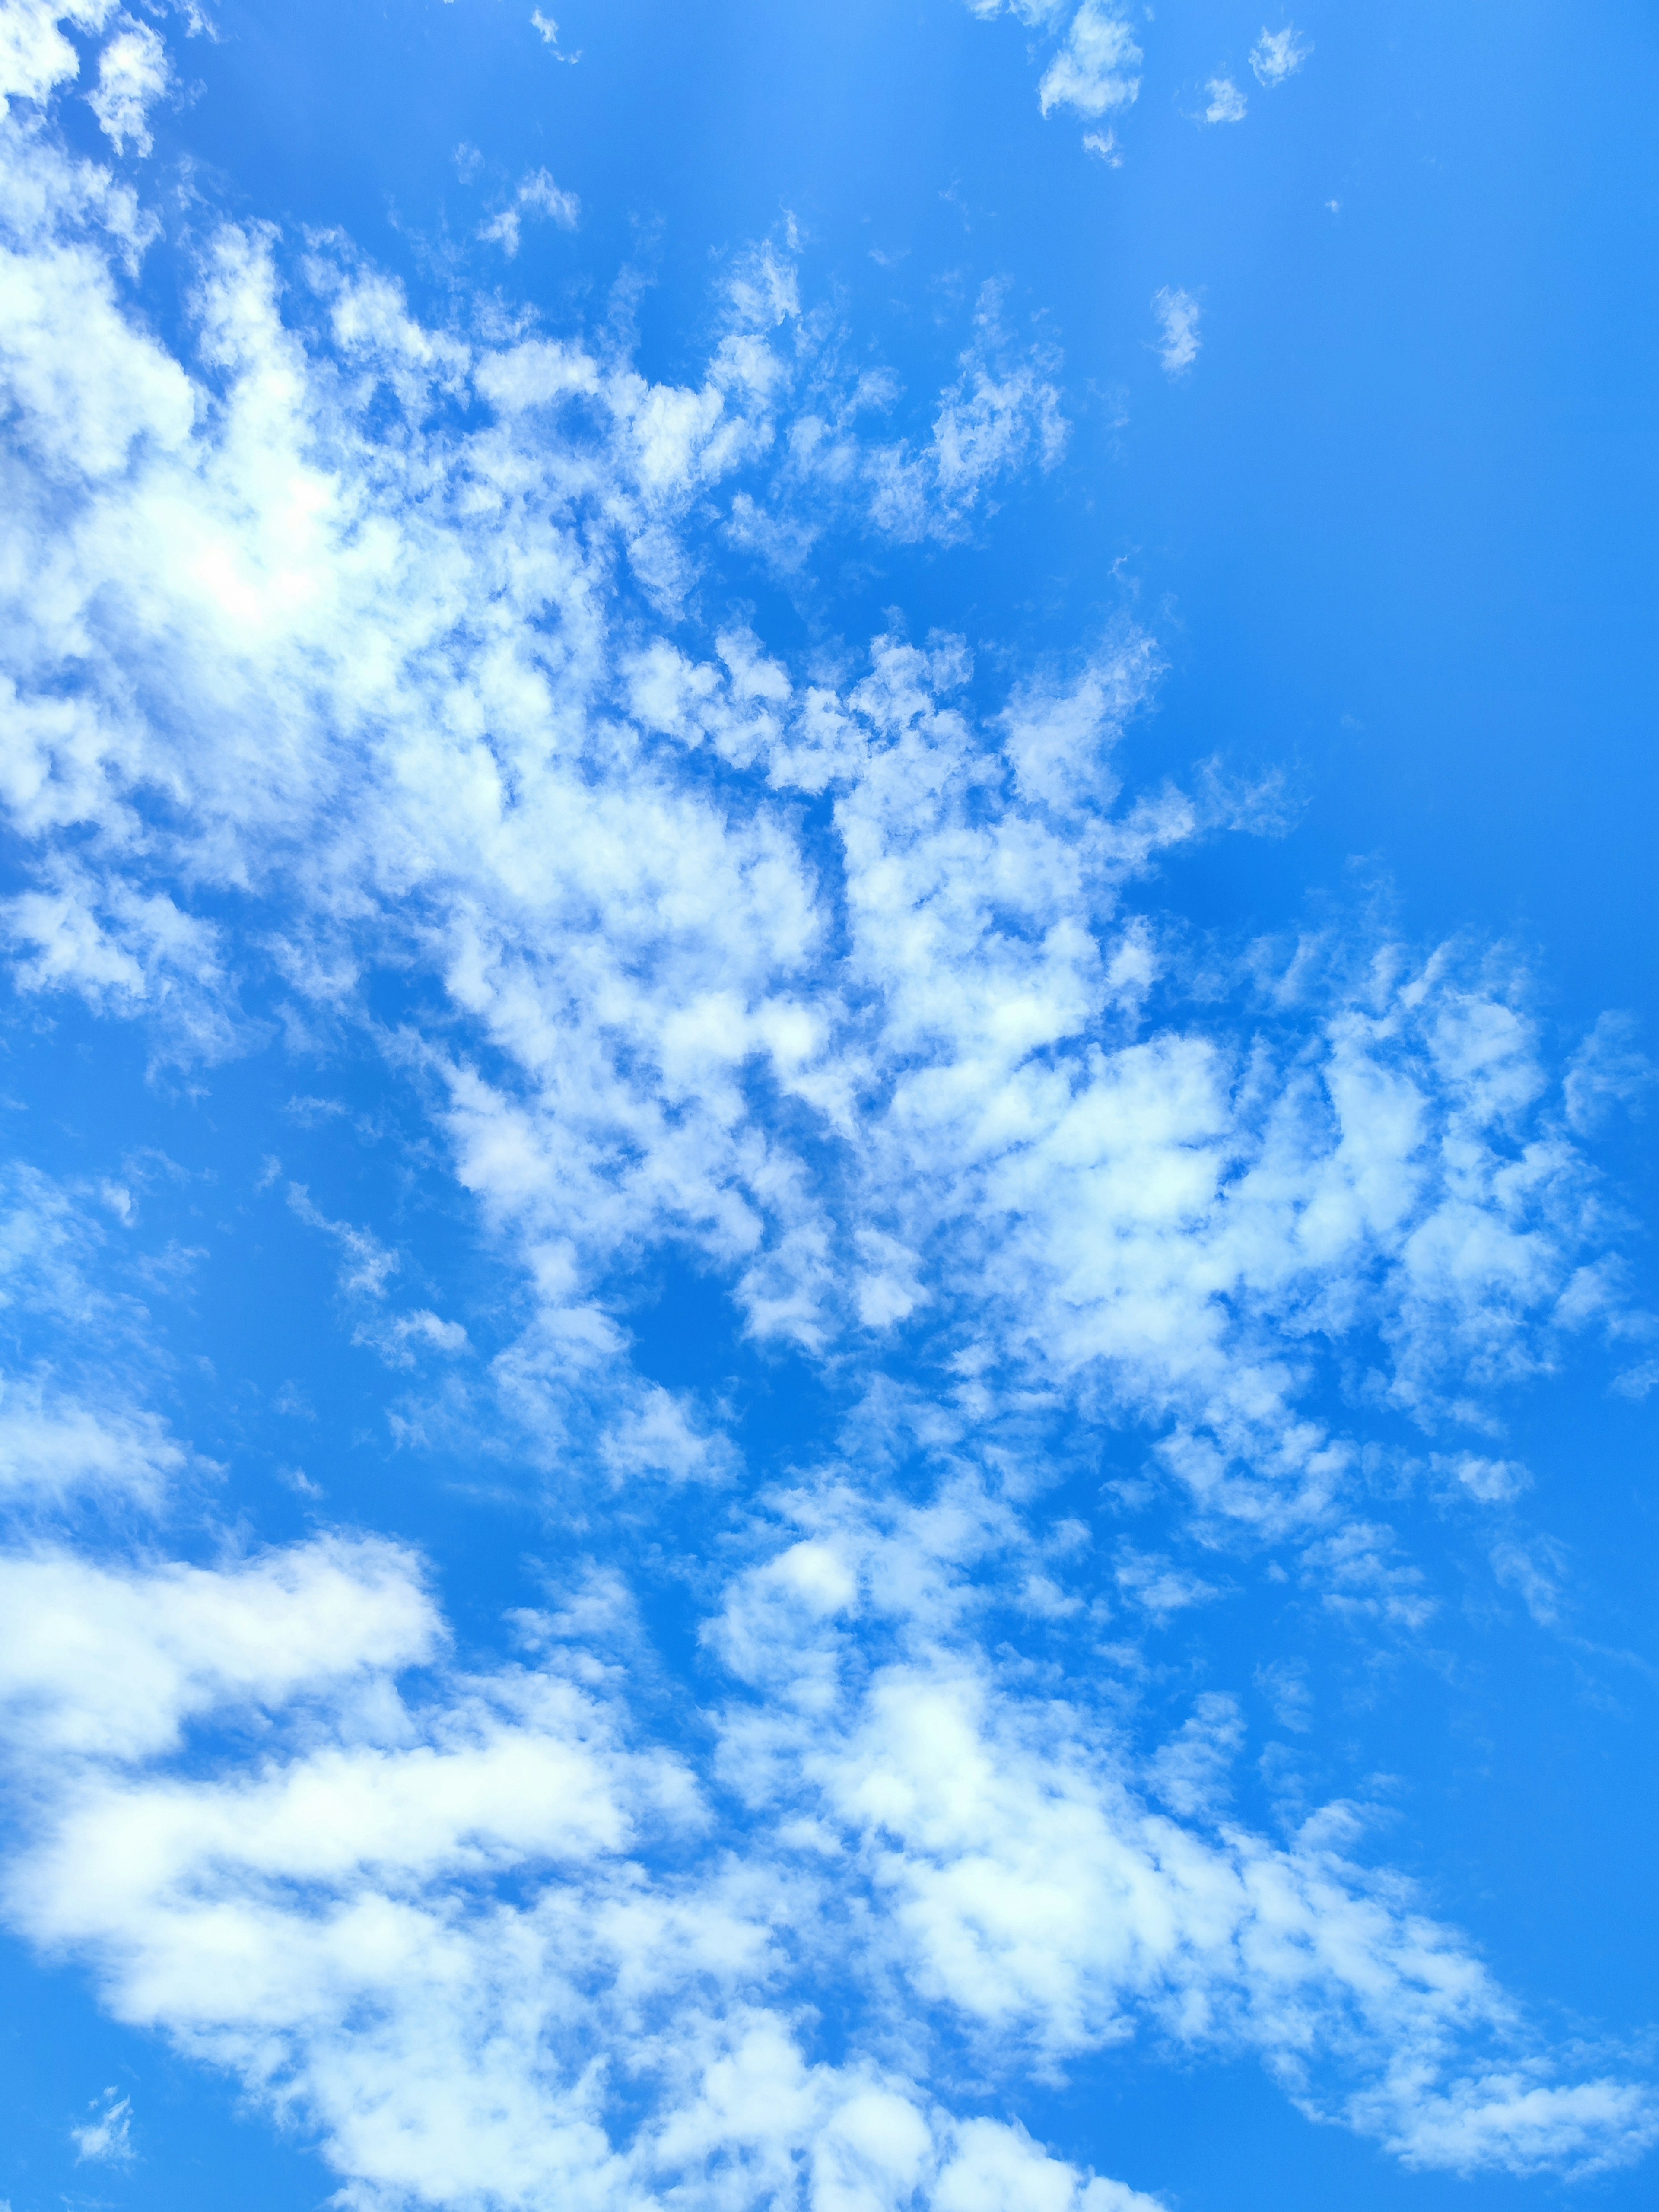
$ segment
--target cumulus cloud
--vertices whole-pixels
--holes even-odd
[[[1231,79],[1223,76],[1209,79],[1205,88],[1207,97],[1203,120],[1211,125],[1243,121],[1246,114],[1248,105],[1246,96]]]
[[[140,156],[149,153],[154,141],[147,120],[150,107],[167,91],[172,81],[171,67],[163,42],[152,27],[125,15],[100,54],[98,83],[88,98],[102,129],[119,155],[131,149]]]
[[[10,0],[0,17],[0,97],[43,101],[55,87],[79,74],[79,55],[59,26],[67,23],[85,34],[95,34],[103,28],[113,10],[114,0],[72,0],[72,5],[57,5],[57,0]]]

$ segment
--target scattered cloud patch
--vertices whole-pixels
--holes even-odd
[[[1206,102],[1203,119],[1207,124],[1237,123],[1244,119],[1248,106],[1246,96],[1231,79],[1224,77],[1211,78],[1206,85]]]
[[[1201,309],[1197,296],[1182,288],[1164,287],[1153,296],[1152,307],[1160,334],[1158,349],[1160,362],[1166,374],[1177,377],[1190,369],[1200,351],[1200,325]]]
[[[521,245],[523,222],[527,219],[545,219],[565,229],[575,229],[580,220],[580,203],[576,195],[559,188],[544,167],[524,177],[510,204],[479,228],[478,236],[483,241],[498,245],[509,259],[515,258]]]
[[[1250,65],[1260,83],[1270,88],[1277,87],[1301,70],[1312,51],[1311,44],[1302,38],[1293,27],[1288,24],[1275,32],[1265,27],[1249,55]]]
[[[77,2161],[121,2165],[130,2163],[133,2156],[131,2100],[111,2087],[93,2100],[91,2118],[70,2130],[70,2138],[76,2146]]]
[[[1143,57],[1128,22],[1107,0],[1083,0],[1058,51],[1045,71],[1039,86],[1039,102],[1044,116],[1064,106],[1091,119],[1134,102],[1139,89],[1138,70]]]
[[[100,53],[98,82],[88,101],[118,155],[149,155],[154,143],[148,119],[150,109],[169,89],[173,78],[164,43],[153,28],[129,15],[118,17],[116,30]]]

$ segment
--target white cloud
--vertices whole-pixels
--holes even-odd
[[[725,1718],[725,1778],[757,1807],[799,1813],[804,1802],[868,1885],[870,1939],[929,2003],[948,2005],[974,2036],[981,2064],[1013,2048],[1050,2065],[1149,2026],[1192,2047],[1255,2048],[1308,2109],[1342,2117],[1420,2158],[1528,2170],[1535,2152],[1492,2101],[1492,2076],[1457,2072],[1461,2048],[1521,2032],[1512,2007],[1455,1935],[1429,1922],[1394,1876],[1370,1876],[1342,1854],[1358,1826],[1348,1808],[1329,1808],[1280,1848],[1225,1819],[1225,1770],[1243,1733],[1232,1701],[1212,1696],[1148,1765],[1145,1781],[1180,1817],[1153,1812],[1098,1721],[1079,1705],[1002,1685],[963,1632],[998,1585],[983,1570],[1011,1529],[1006,1514],[964,1487],[921,1510],[893,1504],[884,1516],[819,1486],[784,1500],[798,1539],[732,1586],[716,1647],[757,1696]],[[1540,2100],[1537,2156],[1546,2162],[1638,2156],[1656,2126],[1653,2101],[1638,2085],[1550,2083],[1547,2068],[1530,2077],[1565,2094]],[[1451,2111],[1491,2115],[1460,2136],[1436,2116]],[[878,1621],[896,1631],[898,1648],[872,1667]],[[1579,2112],[1607,2122],[1577,2139]]]
[[[1249,56],[1252,70],[1261,84],[1271,88],[1279,85],[1301,69],[1313,49],[1290,24],[1275,32],[1264,27]]]
[[[115,2014],[242,2076],[251,2093],[303,2117],[362,2202],[620,2202],[655,2189],[710,2207],[766,2203],[805,2160],[812,2207],[844,2205],[860,2186],[959,2212],[1036,2203],[1076,2212],[1143,2212],[1152,2200],[1051,2160],[1016,2128],[952,2118],[915,2076],[853,2050],[833,2067],[809,2057],[789,1995],[847,1957],[846,1904],[860,1899],[860,1978],[878,2043],[921,2002],[951,2009],[982,2054],[1077,2055],[1145,2026],[1192,2048],[1256,2048],[1305,2103],[1387,2137],[1418,2162],[1517,2168],[1626,2157],[1652,2132],[1651,2106],[1630,2083],[1563,2084],[1530,2057],[1473,2076],[1454,2071],[1464,2038],[1513,2039],[1511,2014],[1467,1948],[1419,1915],[1395,1878],[1370,1879],[1340,1854],[1352,1823],[1334,1813],[1280,1848],[1225,1824],[1206,1834],[1152,1809],[1085,1711],[1000,1685],[967,1629],[988,1594],[970,1571],[1020,1534],[1016,1519],[969,1486],[929,1509],[878,1509],[819,1486],[794,1501],[813,1526],[732,1584],[718,1646],[749,1686],[719,1718],[724,1778],[756,1807],[738,1851],[696,1850],[712,1814],[682,1761],[633,1740],[616,1675],[559,1640],[627,1618],[616,1603],[545,1621],[537,1662],[471,1674],[452,1664],[408,1555],[336,1540],[215,1569],[91,1569],[63,1555],[6,1562],[6,1740],[33,1758],[28,1836],[7,1875],[11,1923],[90,1964]],[[1180,1814],[1212,1824],[1241,1724],[1228,1700],[1209,1698],[1149,1766],[1150,1784]],[[884,1618],[899,1643],[873,1669],[854,1661]]]
[[[1389,2143],[1408,2166],[1447,2168],[1464,2173],[1494,2166],[1521,2175],[1553,2169],[1580,2179],[1626,2162],[1653,2142],[1656,2131],[1652,2106],[1632,2086],[1606,2078],[1568,2086],[1543,2082],[1523,2073],[1498,2072],[1463,2083],[1446,2098],[1427,2100],[1400,2116]]]
[[[1143,923],[1113,913],[1135,872],[1218,817],[1169,790],[1118,808],[1109,748],[1156,665],[1142,639],[986,730],[951,703],[969,665],[960,648],[878,642],[862,682],[804,684],[741,630],[719,630],[708,660],[648,627],[611,694],[601,580],[613,547],[656,598],[684,574],[675,519],[722,477],[771,454],[787,370],[771,339],[799,315],[789,267],[768,251],[733,271],[729,320],[702,386],[665,391],[567,341],[513,341],[493,351],[420,331],[385,283],[312,256],[344,363],[413,412],[465,377],[495,410],[453,465],[467,499],[450,514],[371,490],[386,460],[281,325],[263,252],[227,234],[206,264],[204,343],[233,369],[226,398],[179,430],[165,375],[153,380],[168,436],[137,444],[73,540],[72,592],[125,610],[115,662],[31,732],[15,815],[43,846],[43,886],[19,912],[35,986],[72,979],[101,1006],[149,1021],[185,962],[150,916],[177,916],[202,1004],[233,1005],[224,953],[151,878],[166,851],[137,842],[131,793],[153,778],[181,793],[178,854],[200,879],[285,886],[281,955],[291,988],[349,1014],[363,968],[410,927],[495,1071],[486,1081],[466,1031],[422,1065],[441,1085],[456,1170],[519,1256],[544,1314],[492,1372],[552,1456],[591,1429],[582,1395],[621,1389],[624,1432],[690,1466],[708,1425],[689,1407],[666,1422],[625,1389],[626,1333],[592,1305],[596,1275],[631,1238],[692,1237],[757,1330],[821,1344],[871,1300],[868,1252],[938,1249],[1052,1375],[1100,1375],[1151,1418],[1194,1423],[1165,1441],[1164,1463],[1208,1510],[1330,1495],[1350,1453],[1313,1425],[1240,1416],[1249,1401],[1285,1409],[1302,1382],[1272,1331],[1382,1327],[1400,1403],[1430,1407],[1437,1347],[1455,1345],[1490,1378],[1527,1370],[1526,1329],[1567,1248],[1546,1217],[1576,1172],[1559,1144],[1505,1149],[1534,1066],[1515,1013],[1432,967],[1376,1003],[1333,982],[1319,1073],[1228,1103],[1231,1050],[1178,1029],[1133,1036],[1159,956]],[[849,481],[904,485],[961,516],[1003,470],[1056,449],[1054,390],[1030,363],[1001,362],[989,307],[927,458],[848,440]],[[863,1149],[855,1206],[841,1213],[747,1102],[752,1070]],[[794,790],[834,793],[837,866],[854,931],[841,969],[821,968],[829,914],[786,810]],[[191,713],[167,736],[133,706],[124,672],[163,652]],[[100,823],[100,878],[53,876],[59,823]],[[755,780],[735,811],[676,766],[689,746]],[[790,445],[777,481],[796,489],[834,477]],[[597,446],[560,415],[568,398],[602,410]],[[68,645],[25,615],[38,669]],[[588,500],[589,542],[560,520],[567,499]],[[1091,1149],[1109,1114],[1127,1150]],[[556,824],[563,872],[538,869]],[[1243,1301],[1224,1328],[1213,1282]],[[573,742],[549,753],[548,716]]]
[[[129,1511],[161,1511],[191,1469],[191,1456],[142,1401],[157,1376],[137,1256],[111,1248],[110,1220],[129,1230],[137,1211],[125,1186],[64,1185],[13,1162],[0,1171],[0,1510],[32,1526],[95,1505],[118,1522]]]
[[[659,1830],[685,1847],[708,1818],[684,1767],[659,1753],[630,1749],[610,1695],[546,1664],[475,1677],[447,1671],[420,1700],[400,1698],[390,1674],[430,1652],[431,1622],[414,1583],[389,1554],[314,1550],[183,1578],[177,1568],[109,1577],[95,1608],[107,1676],[155,1684],[157,1658],[211,1623],[233,1640],[210,1687],[245,1701],[224,1719],[262,1718],[265,1748],[258,1769],[239,1771],[233,1734],[185,1771],[144,1765],[167,1735],[157,1717],[135,1737],[130,1707],[56,1739],[80,1756],[55,1765],[53,1796],[36,1803],[36,1844],[13,1865],[7,1899],[15,1921],[92,1961],[118,2014],[243,2075],[252,2090],[305,2112],[356,2198],[446,2203],[617,2202],[658,2187],[711,2206],[775,2202],[778,2180],[805,2156],[815,2208],[848,2205],[860,2186],[914,2190],[950,2209],[1036,2202],[1065,2212],[1145,2212],[1153,2201],[1051,2160],[1015,2127],[953,2120],[908,2079],[854,2057],[838,2069],[809,2062],[769,1993],[781,1962],[778,1936],[810,1895],[764,1861],[709,1863],[696,1877],[650,1876],[635,1854]],[[606,2072],[595,2051],[651,2094],[630,2149],[606,2138]],[[94,1692],[94,1674],[60,1642],[33,1657],[37,1681],[56,1671],[58,1704]],[[173,1668],[161,1706],[202,1714],[200,1677]],[[373,1626],[399,1583],[408,1607],[392,1643],[375,1643]],[[88,2129],[107,2156],[119,2115],[106,2109]],[[331,1573],[347,1602],[319,1611],[318,1576]],[[258,1632],[249,1638],[244,1606],[258,1584]],[[705,2178],[715,2155],[736,2191]]]
[[[342,1251],[340,1285],[343,1293],[378,1300],[384,1297],[388,1280],[401,1267],[400,1255],[384,1246],[373,1232],[327,1218],[314,1205],[305,1185],[290,1183],[288,1194],[289,1207],[302,1222],[331,1237]]]
[[[1211,125],[1243,121],[1246,114],[1248,104],[1245,95],[1231,80],[1224,77],[1209,79],[1205,88],[1207,97],[1203,120]]]
[[[1161,364],[1170,375],[1178,375],[1189,369],[1197,358],[1202,343],[1198,331],[1202,310],[1195,295],[1180,288],[1164,287],[1153,296],[1153,310],[1161,334],[1158,349]]]
[[[580,201],[575,194],[560,189],[544,167],[523,178],[509,206],[481,228],[478,235],[482,240],[500,245],[508,258],[515,258],[520,249],[523,221],[527,217],[540,217],[566,229],[575,229],[580,219]]]
[[[149,1511],[158,1510],[169,1483],[185,1466],[185,1455],[154,1414],[112,1404],[93,1407],[53,1389],[46,1378],[38,1375],[0,1382],[0,1501],[15,1508],[61,1507],[77,1494],[129,1498]]]
[[[94,2118],[71,2129],[70,2136],[76,2148],[77,2160],[124,2164],[131,2162],[134,2153],[131,2137],[131,2108],[130,2098],[120,2096],[112,2087],[93,2102]]]
[[[1174,1566],[1167,1559],[1155,1554],[1142,1554],[1126,1546],[1121,1553],[1114,1571],[1120,1592],[1148,1612],[1160,1618],[1216,1597],[1215,1588],[1194,1575]]]
[[[1615,1394],[1641,1403],[1659,1384],[1659,1360],[1649,1360],[1623,1371],[1614,1378],[1609,1387]]]
[[[43,890],[26,891],[0,903],[0,931],[14,950],[13,979],[18,989],[34,994],[70,989],[97,1011],[152,1018],[158,1060],[214,1060],[237,1051],[244,1030],[223,964],[218,930],[210,923],[182,909],[166,893],[137,891],[115,875],[99,878],[71,862],[48,869]]]
[[[969,11],[981,20],[992,20],[1006,11],[1030,27],[1044,27],[1066,13],[1069,0],[964,0]]]
[[[125,15],[100,55],[98,84],[88,99],[104,132],[120,155],[131,149],[140,156],[149,154],[154,143],[147,119],[150,109],[173,82],[171,67],[163,41],[150,27]]]
[[[0,97],[43,102],[55,86],[78,75],[79,56],[58,26],[67,21],[86,34],[96,34],[107,21],[115,0],[79,0],[79,4],[59,4],[59,0],[9,0],[0,14]]]
[[[1127,20],[1106,0],[1082,0],[1060,49],[1046,70],[1039,87],[1040,105],[1045,116],[1056,107],[1068,107],[1091,118],[1134,102],[1140,85],[1136,72],[1143,57]]]
[[[1468,1452],[1451,1457],[1435,1456],[1433,1462],[1436,1472],[1453,1480],[1464,1492],[1484,1504],[1509,1503],[1531,1486],[1532,1479],[1527,1468],[1513,1462],[1496,1460]]]
[[[228,1570],[204,1570],[176,1563],[146,1575],[96,1566],[61,1548],[0,1558],[0,1697],[13,1740],[64,1754],[85,1753],[125,1762],[172,1748],[187,1722],[240,1701],[282,1704],[302,1693],[358,1687],[368,1669],[412,1665],[436,1650],[440,1627],[408,1553],[379,1541],[319,1539],[313,1544],[256,1558]]]

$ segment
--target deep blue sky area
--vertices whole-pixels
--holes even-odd
[[[21,333],[7,355],[3,748],[34,758],[31,700],[85,721],[106,780],[80,811],[36,808],[20,765],[3,793],[5,1169],[0,1549],[16,1620],[37,1623],[31,1577],[58,1561],[46,1623],[1,1638],[0,2212],[1517,2212],[1651,2203],[1659,2039],[1650,1838],[1659,1810],[1659,16],[1633,2],[1298,8],[1301,59],[1276,83],[1257,62],[1277,21],[1226,3],[1123,12],[1139,91],[1095,117],[1038,100],[1071,29],[1107,1],[978,16],[960,1],[572,0],[544,36],[525,0],[223,1],[199,37],[157,17],[173,72],[147,155],[112,151],[82,96],[108,40],[137,19],[70,24],[80,88],[15,106],[7,251],[47,265],[18,178],[47,147],[114,164],[158,221],[136,278],[94,240],[132,327],[201,367],[197,319],[208,242],[225,222],[264,240],[325,367],[329,342],[301,264],[332,246],[404,286],[411,313],[483,360],[512,337],[586,337],[654,384],[698,387],[724,330],[725,287],[767,241],[794,261],[803,320],[842,363],[892,380],[858,434],[921,452],[942,392],[972,380],[976,312],[1054,389],[1063,453],[988,471],[965,520],[896,537],[853,498],[823,501],[793,571],[767,565],[728,526],[734,483],[763,497],[787,424],[763,455],[690,491],[669,521],[685,563],[677,602],[602,572],[611,693],[571,716],[620,714],[629,656],[649,636],[707,663],[734,623],[850,695],[880,634],[962,635],[975,744],[995,761],[1006,702],[1150,638],[1154,677],[1114,751],[1126,797],[1203,781],[1274,794],[1243,826],[1159,853],[1121,899],[1066,906],[1085,815],[1008,800],[987,768],[940,862],[943,891],[902,884],[854,963],[853,782],[794,786],[775,761],[628,755],[733,852],[763,819],[828,921],[786,965],[761,943],[782,896],[706,916],[683,973],[726,1009],[774,989],[818,1022],[817,1091],[759,1073],[764,1027],[678,1089],[693,983],[668,981],[639,908],[691,911],[641,828],[590,940],[513,892],[507,832],[477,834],[462,755],[513,690],[468,657],[511,586],[453,518],[453,691],[426,666],[354,720],[350,663],[398,654],[398,596],[350,601],[363,634],[198,623],[179,563],[99,503],[176,463],[143,439],[105,476],[38,457],[81,307],[0,307]],[[1356,975],[1383,941],[1447,948],[1443,1017],[1392,1001],[1376,1066],[1421,1085],[1424,1122],[1364,1260],[1307,1255],[1328,1188],[1310,1109],[1276,1212],[1236,1249],[1196,1200],[1146,1263],[1136,1297],[1189,1300],[1154,1352],[1056,1350],[1092,1297],[1079,1264],[1057,1291],[1042,1273],[1086,1233],[1108,1250],[1212,1154],[1246,1170],[1256,1084],[1336,1097],[1332,1040],[1352,996],[1273,999],[1299,934]],[[1188,1931],[1179,2002],[1095,1957],[1100,1929],[1141,1910],[1129,1807],[1162,1805],[1162,1868],[1330,1834],[1373,1917],[1307,1998],[1297,2043],[1247,1934]],[[993,927],[958,955],[936,917],[983,866],[969,827],[1019,831],[986,899],[1018,910],[1008,942],[1117,933],[1142,916],[1161,970],[1138,1028],[1103,1001],[1012,1062],[1005,1092],[972,1009],[994,975]],[[154,1741],[52,1735],[80,1652],[121,1647],[86,1697],[163,1680],[184,1613],[151,1589],[223,1585],[212,1650]],[[1100,1125],[1148,1117],[1109,1204],[1076,1164],[1089,1139],[1036,1126],[1064,1085],[1213,1053],[1214,1124],[1114,1091]],[[497,1729],[570,1761],[538,1817],[552,1826],[592,1756],[629,1808],[588,1844],[518,1826],[441,1764]],[[957,1771],[908,1827],[879,1733],[904,1684],[939,1700],[905,1742],[925,1746],[955,1686],[983,1692],[983,1835],[952,1831]],[[1524,1006],[1538,1080],[1477,1135],[1462,1075],[1431,1044],[1475,1002]],[[249,670],[313,764],[279,836],[198,764],[229,759]],[[143,1472],[41,1478],[27,1424],[67,1404],[179,1445],[161,1497]],[[224,1655],[258,1563],[301,1561],[272,1648],[339,1640],[337,1701]],[[346,1650],[379,1601],[381,1539],[442,1619],[431,1640],[364,1658]],[[166,496],[256,538],[259,488],[216,477],[203,399]],[[1399,1962],[1426,1918],[1456,1931],[1508,1996],[1448,1998]],[[1467,2155],[1445,2150],[1433,2114],[1589,2083],[1588,2115],[1493,2123]],[[413,845],[453,811],[443,863],[410,891],[350,853],[359,805]],[[1219,1438],[1261,1489],[1230,1518],[1180,1486],[1173,1439]],[[1311,1423],[1352,1449],[1331,1493],[1298,1520],[1271,1503]],[[707,1454],[686,1479],[623,1474],[626,1438],[678,1407]],[[763,2016],[817,2074],[799,2094],[709,2056]],[[1600,1016],[1629,1017],[1603,1107],[1568,1115],[1563,1079]],[[584,828],[584,793],[632,803],[623,757],[596,750],[546,833],[549,870]],[[580,220],[534,221],[511,259],[479,233],[544,168]],[[895,1322],[857,1304],[872,1255],[914,1241],[915,1301]],[[793,1334],[757,1319],[762,1248],[831,1316]],[[988,1533],[931,1613],[937,1532],[971,1487]],[[270,1960],[383,1911],[328,1953],[326,2001],[283,1994]],[[165,895],[216,948],[186,985],[143,905]],[[500,1149],[468,1155],[456,1067],[496,1085]],[[454,1848],[347,1848],[383,1802]],[[513,1918],[565,1884],[584,1914],[531,1953]],[[1158,299],[1188,295],[1200,347],[1185,366],[1162,352]],[[848,2084],[911,2100],[844,2150]],[[1223,1747],[1200,1785],[1166,1747],[1194,1713]],[[228,1043],[179,1045],[180,1008],[221,993]],[[595,1962],[635,1907],[662,1911],[627,1972]],[[298,1591],[322,1556],[360,1578],[338,1615]],[[565,430],[515,429],[526,483],[562,465]],[[914,1103],[931,1053],[965,1098],[957,1121]],[[31,900],[84,917],[31,966]],[[118,1881],[86,1838],[104,1805],[136,1867]],[[938,786],[917,784],[891,852],[924,843]],[[1449,1252],[1443,1304],[1410,1291],[1423,1251]],[[36,1261],[38,1223],[70,1221],[58,1277]],[[629,1760],[681,1761],[700,1811]],[[1035,1932],[995,1951],[1038,1866]],[[436,477],[452,465],[420,425],[398,430]],[[318,1782],[290,1831],[269,1793]],[[443,403],[477,432],[489,403],[471,389]],[[512,1704],[541,1667],[563,1705]],[[1243,121],[1206,123],[1224,78]]]

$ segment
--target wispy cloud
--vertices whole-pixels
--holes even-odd
[[[1261,83],[1270,88],[1279,86],[1302,68],[1312,51],[1311,44],[1304,39],[1292,26],[1287,24],[1275,32],[1265,27],[1249,55],[1251,68]]]
[[[479,240],[500,246],[509,259],[516,257],[521,244],[523,222],[527,219],[545,219],[565,229],[574,229],[580,221],[580,204],[576,195],[559,188],[544,167],[523,178],[510,204],[480,228]]]
[[[169,90],[173,78],[165,45],[151,27],[125,15],[118,19],[117,30],[100,52],[97,83],[88,100],[117,154],[149,155],[154,143],[148,119],[152,106]]]
[[[91,2118],[70,2130],[79,2162],[130,2163],[133,2155],[131,2131],[132,2112],[131,2100],[112,2087],[93,2102]]]
[[[1164,287],[1153,297],[1152,307],[1159,331],[1158,355],[1163,368],[1172,376],[1185,374],[1196,361],[1201,346],[1200,330],[1201,309],[1196,296],[1182,288]]]

